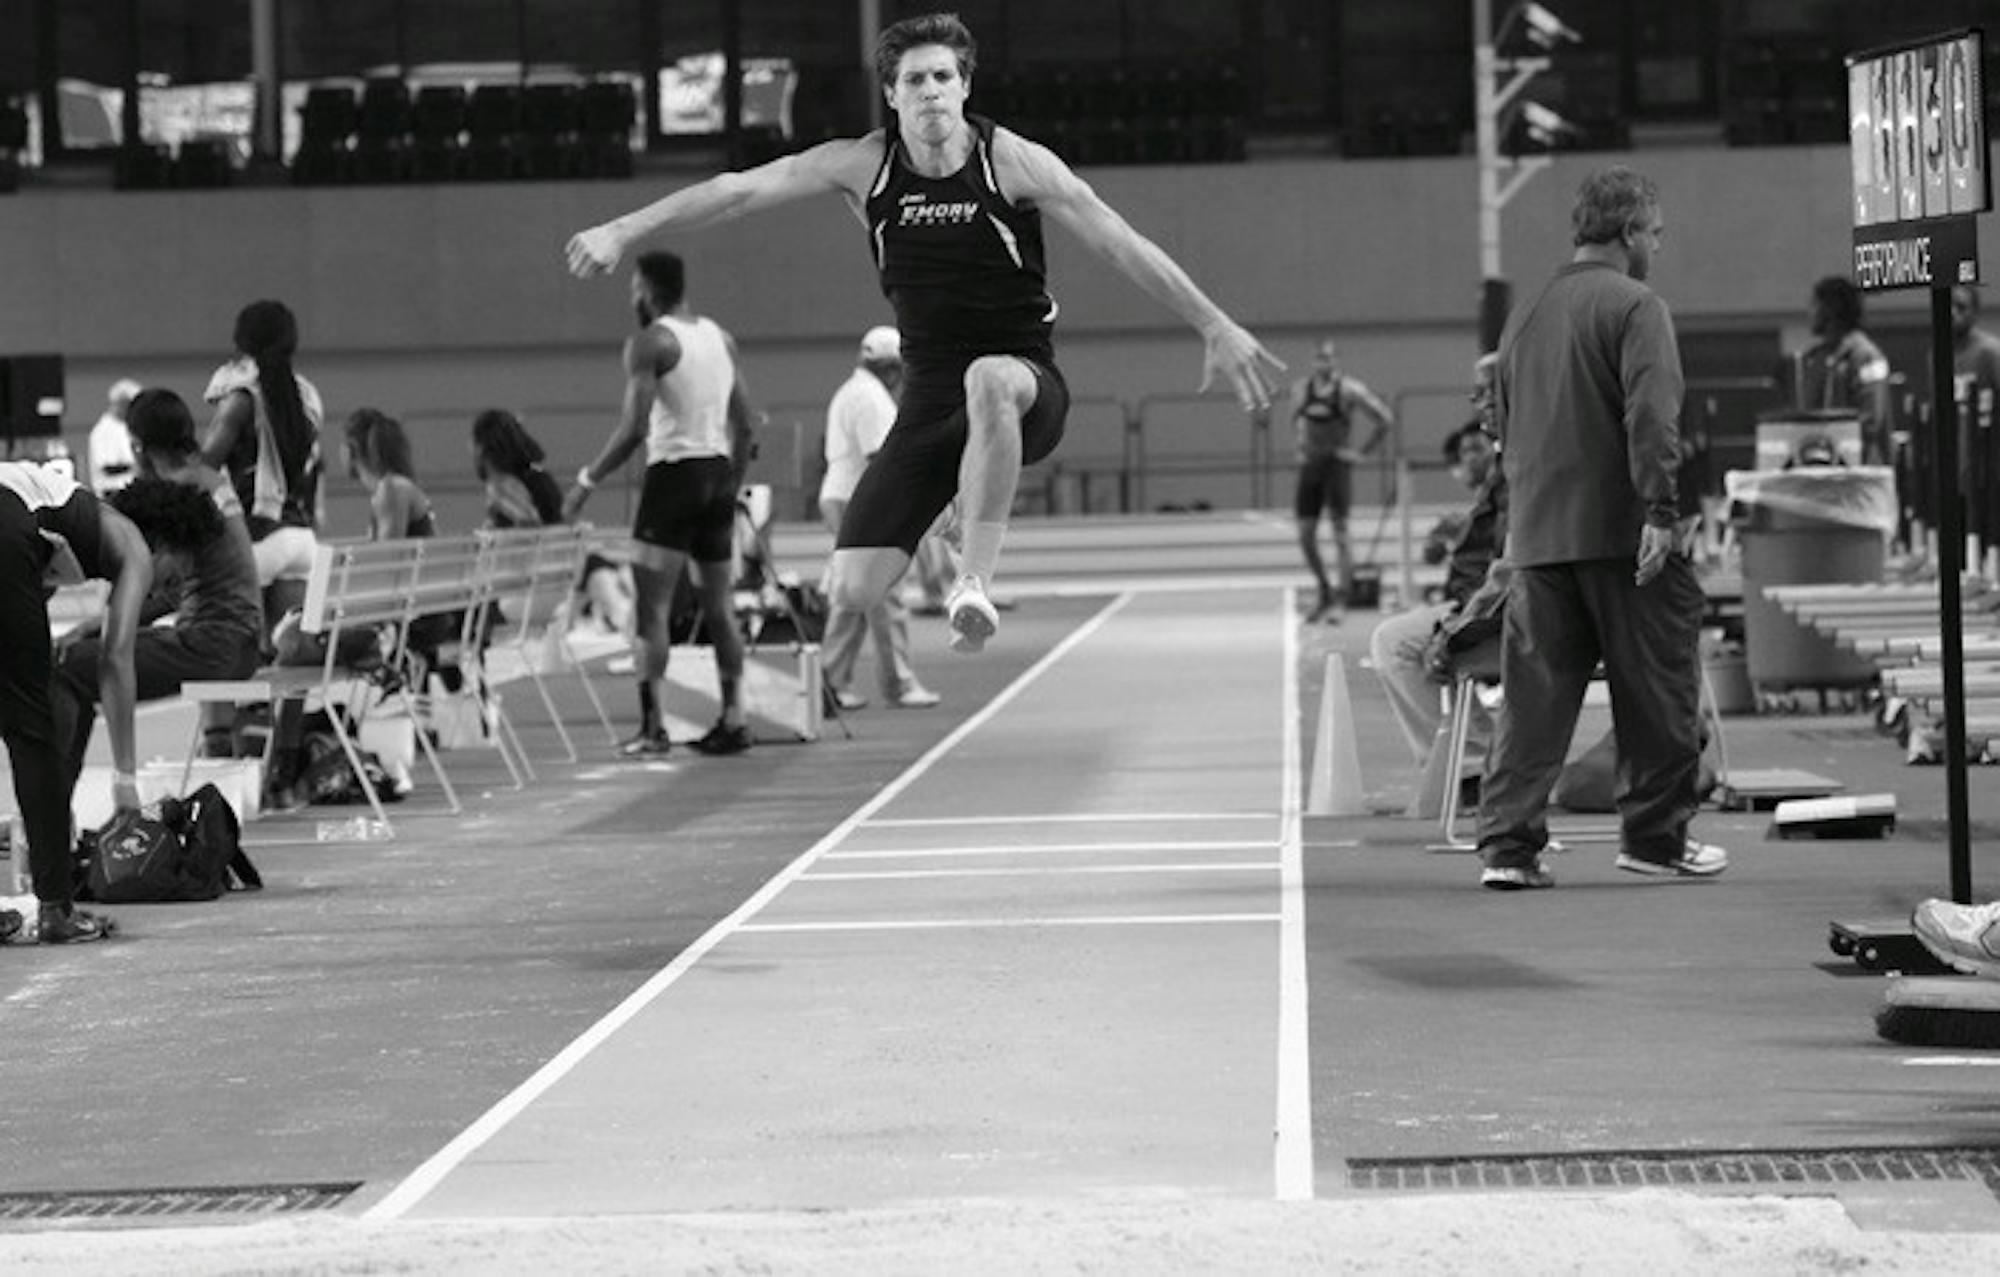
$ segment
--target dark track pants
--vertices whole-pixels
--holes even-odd
[[[35,895],[43,902],[65,905],[71,901],[71,787],[66,781],[57,743],[51,703],[52,647],[43,578],[48,550],[27,507],[10,492],[0,490],[0,739],[5,739],[16,799],[30,849],[30,863]]]
[[[1645,586],[1634,585],[1632,559],[1598,560],[1519,569],[1511,583],[1502,627],[1502,677],[1506,697],[1481,790],[1479,846],[1489,866],[1527,866],[1547,841],[1546,804],[1567,755],[1587,684],[1601,659],[1609,686],[1618,758],[1616,794],[1624,852],[1662,862],[1679,854],[1699,801],[1700,711],[1699,626],[1705,599],[1690,562],[1674,555],[1658,577]]]

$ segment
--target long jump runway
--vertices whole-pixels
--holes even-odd
[[[944,1199],[1151,1193],[1279,1197],[1311,1194],[1310,1113],[1304,1090],[1303,947],[1300,930],[1293,634],[1284,593],[1265,590],[1119,597],[900,776],[677,959],[372,1207],[371,1215],[461,1217],[855,1207]]]

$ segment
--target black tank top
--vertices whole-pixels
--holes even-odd
[[[886,129],[886,154],[864,205],[883,291],[894,309],[906,361],[915,365],[988,354],[1018,354],[1053,363],[1052,332],[1057,306],[1046,290],[1044,249],[1039,212],[1011,204],[996,186],[991,151],[993,123],[981,116],[966,116],[974,134],[973,150],[961,170],[944,178],[927,178],[912,169],[901,147],[899,129],[893,118]]]

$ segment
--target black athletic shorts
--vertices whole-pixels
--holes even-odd
[[[1351,468],[1349,463],[1337,457],[1311,458],[1301,463],[1295,495],[1295,513],[1298,519],[1317,519],[1323,509],[1335,520],[1344,520],[1349,514],[1350,504]]]
[[[647,468],[632,535],[640,542],[684,553],[700,564],[727,561],[732,557],[737,494],[731,482],[732,461],[724,457],[698,457],[677,461],[652,463]]]
[[[838,548],[896,547],[913,556],[918,544],[958,491],[960,461],[969,435],[963,362],[930,372],[909,368],[895,423],[861,477],[844,514],[836,544]],[[1050,455],[1062,439],[1070,395],[1061,373],[1051,364],[1017,355],[1035,372],[1037,395],[1021,420],[1023,466],[1033,464]]]

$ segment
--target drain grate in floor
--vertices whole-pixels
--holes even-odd
[[[1594,1188],[1772,1186],[1938,1180],[1980,1180],[2000,1197],[2000,1147],[1970,1147],[1744,1151],[1724,1154],[1657,1151],[1422,1159],[1348,1159],[1350,1185],[1357,1189],[1589,1189]]]
[[[229,1215],[261,1215],[323,1210],[337,1206],[361,1186],[359,1182],[298,1184],[61,1192],[57,1191],[0,1193],[0,1221],[42,1221],[88,1218],[136,1218]]]

